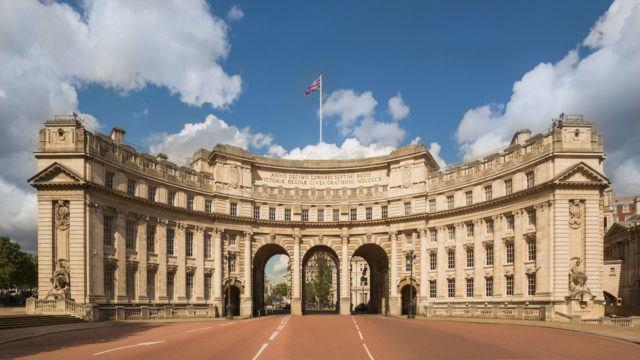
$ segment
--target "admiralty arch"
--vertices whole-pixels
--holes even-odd
[[[593,317],[603,316],[602,267],[604,217],[609,206],[610,184],[603,172],[603,137],[583,118],[563,116],[552,128],[536,135],[527,130],[517,131],[508,147],[479,159],[440,169],[424,145],[411,145],[378,157],[347,160],[288,160],[259,156],[237,147],[222,145],[196,151],[188,167],[169,162],[165,154],[150,155],[125,144],[125,130],[115,126],[109,136],[89,131],[74,116],[47,121],[39,133],[38,148],[35,153],[39,170],[28,182],[37,189],[39,276],[40,299],[52,291],[63,291],[66,298],[78,304],[133,306],[143,304],[152,306],[207,305],[220,315],[227,301],[241,317],[257,316],[264,312],[264,274],[266,261],[275,254],[288,255],[292,315],[304,314],[304,266],[317,251],[325,251],[337,265],[338,313],[350,314],[350,260],[357,255],[368,262],[370,274],[369,313],[397,315],[405,312],[414,294],[418,314],[427,315],[468,309],[476,314],[506,305],[540,309],[544,320],[559,314]],[[57,288],[51,279],[56,273],[68,280]]]

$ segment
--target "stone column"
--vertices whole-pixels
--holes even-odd
[[[126,216],[124,212],[118,212],[116,216],[115,237],[115,245],[117,261],[115,295],[115,299],[117,303],[128,302],[126,291],[126,274],[127,264],[125,235],[126,231]]]
[[[466,223],[459,223],[455,225],[456,230],[455,231],[455,299],[465,298],[466,294],[466,281],[465,277],[464,270],[466,266],[466,252],[465,248],[462,244],[463,239],[466,237]]]
[[[348,235],[342,235],[341,238],[342,242],[341,247],[341,273],[340,277],[341,281],[340,302],[340,315],[350,315],[350,288],[349,269],[348,248]]]
[[[526,241],[521,234],[523,234],[522,229],[525,223],[523,210],[514,211],[514,286],[514,297],[518,297],[527,296],[527,280],[524,266],[526,247]]]
[[[294,241],[293,268],[293,294],[291,304],[291,314],[296,316],[298,315],[302,315],[301,290],[301,274],[300,243],[301,237],[298,231],[293,237]]]
[[[420,241],[419,260],[420,265],[419,280],[420,287],[419,292],[419,296],[417,300],[418,304],[418,308],[416,309],[416,313],[426,315],[423,311],[428,301],[428,288],[427,270],[428,266],[427,261],[427,233],[426,228],[419,228]]]
[[[397,250],[397,232],[392,230],[389,234],[391,245],[391,276],[390,285],[389,308],[391,316],[400,316],[402,311],[401,306],[401,301],[400,297],[397,292],[398,272],[398,268],[397,259],[398,255]]]
[[[222,259],[222,234],[223,230],[220,228],[216,228],[214,234],[214,275],[213,273],[214,280],[213,288],[214,296],[214,304],[217,308],[217,313],[222,314],[223,309],[222,286],[222,272],[223,268]]]
[[[104,215],[102,207],[95,204],[91,204],[91,209],[89,212],[89,229],[90,227],[89,248],[89,299],[89,303],[100,303],[104,302],[104,239],[103,233],[104,229]],[[42,260],[39,257],[39,262]]]
[[[494,290],[493,288],[494,298],[503,297],[506,293],[506,282],[503,264],[505,260],[505,246],[502,239],[503,233],[503,219],[502,215],[497,215],[492,217],[494,225],[493,242],[493,250]]]
[[[240,311],[240,317],[252,317],[252,268],[251,245],[252,232],[244,232],[244,252],[243,259],[244,281],[244,293],[241,300]]]
[[[156,276],[156,283],[157,303],[168,303],[167,288],[167,240],[166,236],[167,232],[167,225],[166,221],[158,219],[158,225],[156,229],[156,237],[158,241],[156,251],[158,254],[158,268]]]
[[[175,291],[175,297],[178,303],[184,303],[187,301],[186,296],[186,233],[184,224],[178,223],[175,230],[174,249],[177,256],[177,260],[178,266],[176,274]]]
[[[194,235],[194,252],[196,263],[196,270],[194,275],[195,299],[195,303],[205,303],[204,288],[204,229],[201,227],[196,227]]]
[[[147,227],[147,220],[143,217],[139,217],[138,220],[137,243],[136,245],[138,257],[138,265],[137,298],[139,302],[148,302],[147,285],[147,249],[146,245]]]

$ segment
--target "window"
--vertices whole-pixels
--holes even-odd
[[[228,237],[228,242],[229,246],[235,246],[236,244],[236,234],[229,234]]]
[[[448,269],[454,269],[455,267],[455,251],[450,251],[447,253],[448,257]]]
[[[513,276],[507,276],[506,279],[506,295],[512,296],[513,294],[514,284],[514,280]]]
[[[447,198],[447,208],[449,209],[453,209],[454,207],[454,199],[453,195],[448,195]]]
[[[212,200],[207,199],[206,201],[205,199],[205,212],[210,213],[212,212]]]
[[[319,209],[321,210],[317,210],[317,221],[320,222],[324,222],[324,210]]]
[[[381,209],[382,215],[382,219],[387,219],[388,217],[388,206],[384,205],[386,206],[382,206]]]
[[[128,180],[127,187],[127,194],[133,196],[135,196],[136,181],[134,180]]]
[[[104,269],[104,294],[107,299],[113,299],[114,297],[115,280],[114,277],[114,268],[110,266],[106,266]]]
[[[305,222],[309,221],[309,210],[307,209],[303,209],[302,212],[302,221]]]
[[[486,220],[485,221],[486,229],[486,233],[489,234],[493,234],[494,230],[494,223],[492,219],[488,219]]]
[[[437,294],[436,280],[430,280],[429,283],[429,294],[430,298],[436,298]]]
[[[234,202],[231,202],[230,205],[230,215],[233,216],[237,216],[238,214],[238,204]]]
[[[449,298],[451,298],[455,297],[455,279],[447,279],[448,284],[447,285],[448,294],[447,294]]]
[[[194,210],[194,197],[192,196],[187,196],[187,209],[190,210]]]
[[[212,275],[210,274],[205,274],[204,281],[204,295],[207,300],[211,298],[211,283]]]
[[[466,296],[469,297],[473,297],[473,287],[474,283],[473,278],[467,278],[466,281]]]
[[[147,294],[150,300],[151,299],[155,299],[155,280],[156,272],[152,270],[147,270]]]
[[[466,192],[465,193],[466,205],[472,205],[473,203],[473,198],[472,191],[468,191]]]
[[[431,231],[430,229],[430,236],[431,242],[437,242],[437,231],[436,229],[432,229]]]
[[[112,172],[106,172],[105,175],[105,187],[107,187],[109,189],[113,189],[114,181],[113,183],[114,177],[114,173]]]
[[[168,196],[168,205],[173,206],[175,206],[176,192],[174,191],[169,191]]]
[[[235,272],[236,270],[236,260],[235,256],[232,256],[228,258],[229,262],[229,268],[231,272]]]
[[[626,213],[629,212],[629,205],[627,204],[623,205],[622,206],[622,212]]]
[[[258,206],[254,206],[253,209],[253,218],[256,219],[260,219],[260,207]]]
[[[512,215],[508,215],[507,217],[506,215],[507,229],[510,230],[514,231],[514,216]]]
[[[467,225],[466,223],[467,237],[473,237],[474,233],[474,224],[470,223],[468,223]]]
[[[493,259],[494,251],[493,246],[487,246],[486,249],[486,265],[488,266],[492,266],[494,262]]]
[[[536,211],[535,209],[531,209],[527,211],[528,221],[529,225],[535,226],[536,224]]]
[[[137,231],[135,221],[131,221],[127,220],[126,223],[125,241],[127,250],[135,250],[136,236]]]
[[[493,277],[488,277],[486,278],[485,279],[485,296],[490,297],[494,296],[493,295]]]
[[[534,185],[534,171],[530,171],[526,173],[526,187],[529,188],[533,187]]]
[[[107,246],[111,247],[113,246],[114,234],[113,227],[114,229],[114,216],[108,215],[104,215],[103,222],[103,229],[104,245]]]
[[[430,253],[430,270],[436,270],[437,268],[437,253]]]
[[[411,214],[411,202],[405,202],[404,205],[404,215],[407,216]]]
[[[361,276],[360,279],[360,286],[364,286],[362,287],[368,286],[368,277],[364,276]]]
[[[407,271],[411,271],[413,263],[414,260],[415,262],[416,257],[415,255],[411,256],[412,255],[407,255],[405,258],[405,270]]]
[[[186,273],[186,297],[187,299],[191,299],[192,297],[194,281],[194,274],[192,273]]]
[[[535,261],[536,259],[536,239],[531,239],[527,241],[527,246],[528,260],[531,261]]]
[[[474,251],[472,248],[468,248],[466,251],[466,263],[467,267],[473,267],[474,265]]]
[[[356,221],[357,219],[357,209],[350,209],[350,220],[352,221]]]
[[[510,242],[506,244],[506,263],[508,264],[512,264],[514,261],[514,244]]]
[[[275,221],[276,219],[276,209],[272,207],[270,207],[269,210],[269,220],[271,221]]]
[[[367,207],[365,212],[366,214],[365,213],[366,217],[366,220],[372,220],[372,209],[371,207]]]
[[[485,202],[486,201],[492,200],[492,186],[490,185],[484,187],[485,198]]]
[[[147,252],[151,253],[155,253],[155,241],[156,227],[151,225],[147,225]]]
[[[174,245],[175,229],[167,229],[166,234],[166,238],[167,244],[166,242],[167,250],[167,255],[174,255]]]
[[[133,269],[127,268],[126,273],[126,294],[128,299],[133,300],[135,299],[135,279],[136,271]]]
[[[189,257],[193,257],[193,232],[188,230],[185,234],[185,240],[186,256]]]
[[[207,259],[211,259],[212,257],[212,249],[211,234],[207,233],[205,234],[204,235],[204,257]]]
[[[148,192],[147,196],[149,201],[155,201],[156,192],[157,188],[154,186],[149,186],[148,188]]]
[[[333,209],[332,212],[332,217],[334,222],[338,222],[339,220],[339,209]]]
[[[284,212],[284,220],[287,221],[291,221],[291,209],[285,209]]]
[[[505,195],[509,195],[512,194],[512,179],[508,179],[504,181],[505,191]]]
[[[528,295],[535,295],[536,291],[536,274],[534,273],[532,274],[527,274],[528,288]]]
[[[169,299],[173,299],[174,295],[175,274],[175,272],[171,271],[167,271],[167,296]]]
[[[407,234],[405,234],[405,242],[407,245],[411,245],[412,243],[413,238],[413,234],[411,233]]]
[[[455,240],[455,227],[453,226],[449,226],[448,229],[448,236],[449,240]]]
[[[434,199],[430,199],[429,202],[429,212],[436,212],[436,200]]]

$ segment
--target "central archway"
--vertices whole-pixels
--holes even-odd
[[[252,290],[253,308],[253,316],[259,316],[266,315],[265,289],[265,266],[270,258],[276,255],[285,255],[289,258],[289,255],[283,247],[277,244],[270,243],[264,245],[259,248],[253,258],[252,277],[253,281],[252,282],[253,286]]]
[[[302,265],[302,311],[303,315],[311,313],[340,313],[340,303],[339,299],[340,293],[340,274],[339,259],[334,250],[327,246],[323,245],[317,245],[310,248],[304,255]],[[328,300],[323,303],[314,302],[309,293],[309,285],[307,281],[309,276],[315,276],[316,274],[308,274],[307,267],[313,260],[317,265],[317,259],[322,260],[322,256],[326,256],[326,260],[328,261],[331,274],[330,278],[332,283]],[[315,271],[319,269],[309,269]],[[332,262],[333,266],[330,266]]]
[[[372,314],[388,314],[388,299],[389,295],[388,290],[388,271],[389,267],[387,254],[383,248],[376,244],[369,243],[359,246],[353,254],[352,260],[357,257],[363,258],[368,264],[368,273],[366,281],[368,282],[369,292],[368,297],[364,297],[368,302],[366,312]],[[352,273],[352,278],[358,281],[362,277],[358,275],[354,277]],[[351,305],[353,309],[361,302],[357,301]],[[358,266],[357,271],[362,271]],[[358,298],[358,294],[354,297]],[[355,271],[352,266],[352,271]]]

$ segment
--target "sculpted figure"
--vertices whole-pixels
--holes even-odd
[[[45,299],[51,297],[57,298],[59,297],[70,298],[70,275],[64,263],[66,260],[60,259],[58,261],[57,268],[50,279],[51,284],[51,288],[48,294]]]
[[[569,288],[571,296],[581,293],[585,293],[591,294],[590,290],[586,284],[588,278],[584,271],[582,271],[581,266],[581,259],[578,257],[571,258],[572,264],[570,268],[569,279]]]
[[[579,228],[582,223],[582,211],[581,206],[579,201],[575,200],[570,203],[569,208],[569,226],[574,229]]]
[[[59,201],[56,203],[55,216],[55,222],[57,227],[61,229],[65,229],[69,227],[69,205],[63,201]]]

